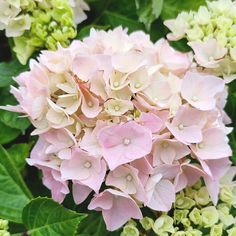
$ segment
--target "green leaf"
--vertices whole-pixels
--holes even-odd
[[[20,114],[18,113],[8,111],[0,109],[0,121],[6,125],[7,126],[15,129],[19,129],[22,133],[23,132],[30,126],[30,123],[28,119],[24,117],[20,117]],[[0,89],[0,94],[1,98],[0,105],[2,106],[9,105],[13,105],[17,104],[16,100],[15,99],[11,93],[9,91],[9,87],[5,87],[5,88]]]
[[[106,228],[101,212],[90,212],[86,219],[81,222],[78,229],[78,236],[119,236],[120,234],[120,230],[115,231],[111,232],[107,231]]]
[[[0,145],[0,217],[17,223],[22,223],[21,217],[22,211],[24,207],[29,201],[32,196],[30,192],[24,182],[21,176],[10,157],[6,150]]]
[[[165,0],[163,5],[163,9],[161,14],[161,18],[164,20],[174,18],[182,11],[184,11],[197,10],[201,5],[205,5],[206,4],[206,0],[169,0]]]
[[[235,127],[236,119],[236,80],[235,80],[229,84],[229,93],[227,101],[226,110],[227,113],[232,120],[232,122],[231,126]],[[234,165],[236,165],[236,130],[234,127],[234,129],[230,135],[229,136],[230,140],[230,144],[233,151],[233,156],[232,154],[231,160],[232,160]]]
[[[144,1],[140,0],[136,0],[137,13],[139,17],[139,21],[143,23],[149,32],[152,22],[155,20],[159,17],[162,11],[163,5],[163,0],[148,0]]]
[[[12,146],[7,150],[12,160],[15,164],[19,171],[22,171],[24,169],[26,162],[26,160],[25,159],[29,157],[31,148],[32,147],[32,143],[23,143],[19,144],[15,144]]]
[[[12,61],[7,63],[5,62],[1,62],[0,65],[0,87],[4,87],[9,85],[13,83],[13,81],[12,77],[14,77],[21,73],[22,72],[27,70],[28,68],[28,66],[21,65],[16,59]]]
[[[11,112],[3,110],[0,110],[0,121],[5,125],[14,129],[20,130],[23,133],[30,125],[30,123],[28,119],[23,117],[22,116],[21,118],[19,113]]]
[[[140,23],[134,20],[123,15],[119,14],[115,12],[108,11],[104,11],[104,12],[100,20],[103,24],[108,25],[109,25],[113,28],[121,25],[128,28],[129,32],[134,32],[132,31],[140,30],[144,29],[143,25]]]
[[[78,39],[82,39],[87,36],[89,35],[91,29],[93,28],[99,30],[105,30],[109,29],[109,26],[98,25],[90,24],[92,25],[87,25],[81,29],[80,30],[78,33],[76,38]]]
[[[65,208],[61,205],[51,199],[47,198],[43,198],[39,197],[40,198],[33,199],[24,209],[22,215],[23,222],[28,230],[27,234],[34,236],[52,236],[56,235],[65,236],[71,236],[75,235],[78,226],[81,220],[83,220],[87,215],[82,214],[69,210]]]
[[[21,134],[20,130],[11,128],[0,121],[0,144],[6,144],[12,141],[16,138]]]

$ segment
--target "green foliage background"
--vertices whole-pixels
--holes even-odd
[[[27,166],[25,160],[29,155],[36,138],[29,135],[32,130],[29,121],[25,118],[21,118],[15,113],[0,110],[0,218],[6,219],[10,221],[10,232],[14,235],[27,235],[26,232],[30,235],[37,236],[41,235],[48,236],[55,236],[60,235],[71,236],[75,235],[80,236],[98,236],[119,235],[119,231],[110,233],[106,231],[104,223],[100,214],[90,212],[86,218],[82,220],[88,212],[85,206],[77,206],[74,204],[71,196],[67,197],[62,206],[50,199],[50,192],[41,184],[41,174],[36,168]],[[90,28],[102,29],[107,30],[119,26],[127,27],[129,32],[137,30],[142,30],[149,34],[153,42],[165,36],[168,31],[163,24],[163,20],[176,17],[178,13],[184,10],[196,10],[201,5],[205,5],[205,0],[118,0],[87,0],[91,10],[88,14],[88,19],[78,27],[77,39],[82,39],[89,34]],[[10,85],[14,85],[13,77],[28,69],[28,66],[22,66],[15,58],[14,54],[11,54],[10,48],[11,42],[4,37],[4,32],[0,32],[0,105],[13,104],[17,103],[9,93]],[[230,84],[228,101],[227,106],[227,113],[232,119],[232,124],[236,124],[236,81]],[[234,153],[232,160],[236,165],[236,135],[235,131],[230,136],[230,140]],[[185,41],[172,43],[178,50],[185,51],[189,50]],[[80,212],[84,214],[76,213]]]

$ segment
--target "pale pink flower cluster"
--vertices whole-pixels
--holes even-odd
[[[154,44],[144,32],[135,32],[129,35],[120,27],[108,32],[91,30],[90,36],[81,41],[75,41],[66,49],[60,48],[55,52],[43,51],[37,61],[30,61],[30,71],[21,74],[14,80],[19,84],[18,88],[12,87],[11,91],[20,104],[16,107],[8,106],[4,108],[26,114],[36,128],[32,134],[39,135],[39,139],[32,152],[28,163],[42,170],[44,184],[51,190],[53,199],[61,202],[69,192],[68,184],[71,180],[73,184],[73,196],[76,203],[81,204],[91,192],[94,196],[87,208],[102,212],[108,230],[116,230],[131,218],[138,219],[142,218],[141,207],[146,206],[157,211],[169,211],[175,199],[175,193],[194,183],[202,176],[214,202],[218,202],[219,180],[230,166],[229,156],[231,152],[227,136],[231,129],[224,126],[230,122],[224,110],[227,94],[225,83],[222,79],[211,75],[198,73],[191,69],[192,64],[191,55],[177,52],[163,38]]]

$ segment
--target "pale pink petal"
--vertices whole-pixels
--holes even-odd
[[[171,208],[172,204],[175,200],[175,188],[174,186],[169,180],[165,179],[160,179],[154,186],[154,187],[147,191],[148,201],[146,205],[150,208],[157,211],[169,211]],[[152,178],[147,182],[146,188],[148,188],[149,182],[154,180],[151,179],[154,177],[150,177]]]
[[[189,42],[188,44],[193,50],[195,55],[194,57],[198,64],[204,67],[209,68],[215,68],[219,66],[219,61],[227,54],[227,50],[226,48],[222,48],[218,43],[216,39],[213,38],[208,40],[204,42]]]
[[[164,124],[162,120],[163,119],[161,119],[156,115],[152,113],[146,113],[142,112],[139,119],[140,124],[144,126],[149,129],[154,133],[158,132],[163,128]]]
[[[123,124],[116,125],[102,129],[98,136],[99,142],[102,148],[103,155],[105,160],[106,160],[108,165],[111,170],[115,169],[118,166],[122,164],[128,163],[136,159],[138,159],[150,153],[152,145],[152,138],[151,131],[147,129],[133,121]]]
[[[221,129],[215,128],[211,128],[206,130],[203,132],[203,140],[199,143],[195,145],[191,145],[191,148],[197,157],[203,160],[212,159],[218,159],[230,156],[232,155],[232,151],[228,143],[228,139],[226,135]]]
[[[93,190],[90,188],[77,182],[74,182],[72,188],[73,198],[76,204],[78,204],[78,205],[85,201],[88,196]]]
[[[183,80],[181,91],[181,93],[182,97],[190,103],[190,104],[198,109],[203,110],[210,110],[215,108],[216,106],[216,102],[217,100],[216,95],[220,93],[224,90],[225,85],[224,81],[220,78],[210,75],[198,74],[200,73],[187,72]]]
[[[106,190],[93,198],[88,207],[90,210],[94,209],[100,211],[102,211],[103,217],[107,227],[107,230],[113,231],[119,228],[132,218],[136,219],[140,219],[142,218],[142,214],[138,206],[134,200],[128,195],[116,190],[110,189],[106,189]]]

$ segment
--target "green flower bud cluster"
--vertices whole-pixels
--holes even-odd
[[[152,235],[153,233],[159,236],[220,236],[225,235],[236,236],[236,218],[231,214],[235,203],[231,187],[225,188],[228,186],[221,186],[220,193],[220,198],[217,206],[214,206],[212,202],[205,186],[199,181],[194,186],[185,188],[184,190],[177,194],[175,202],[171,211],[167,213],[157,213],[158,217],[155,219],[146,216],[137,223],[133,221],[128,222],[128,224],[124,226],[121,236]]]
[[[0,30],[5,30],[7,37],[12,37],[14,42],[13,50],[16,54],[17,57],[22,64],[26,64],[27,60],[33,53],[33,52],[42,48],[46,48],[50,50],[56,50],[58,42],[59,44],[64,47],[69,45],[71,39],[76,38],[76,25],[87,18],[83,10],[89,10],[88,5],[82,0],[7,0],[5,1],[1,1],[0,5],[1,9],[0,14]]]
[[[178,39],[186,37],[190,41],[203,41],[210,38],[216,38],[223,47],[228,46],[232,48],[236,47],[236,38],[235,40],[236,32],[236,5],[234,1],[228,0],[219,0],[215,1],[207,1],[207,6],[202,6],[196,11],[184,12],[180,13],[171,25],[169,25],[167,20],[166,24],[170,29],[173,33],[173,36]],[[176,29],[177,27],[180,28],[184,26],[181,31]],[[179,22],[182,25],[178,25]]]
[[[23,64],[25,64],[34,51],[45,47],[50,50],[57,50],[57,43],[59,43],[64,47],[70,44],[70,39],[73,39],[76,35],[76,28],[75,24],[73,20],[73,11],[67,0],[44,0],[40,2],[31,1],[34,2],[27,6],[23,11],[27,12],[30,16],[31,20],[31,25],[30,30],[25,31],[22,36],[13,38],[14,42],[14,50],[19,60]]]
[[[178,40],[186,37],[189,42],[205,42],[211,39],[215,39],[218,45],[222,50],[226,49],[227,51],[225,56],[226,62],[220,64],[221,74],[217,69],[215,72],[221,75],[228,75],[236,73],[235,69],[236,57],[236,2],[232,0],[218,0],[214,1],[207,1],[205,6],[200,6],[199,11],[182,12],[174,19],[167,20],[163,23],[172,31],[167,37],[171,40]],[[227,63],[227,67],[224,65]],[[234,63],[231,66],[230,63]],[[230,72],[226,71],[230,69]]]
[[[8,231],[8,221],[6,220],[0,219],[0,236],[10,236],[10,233]]]

